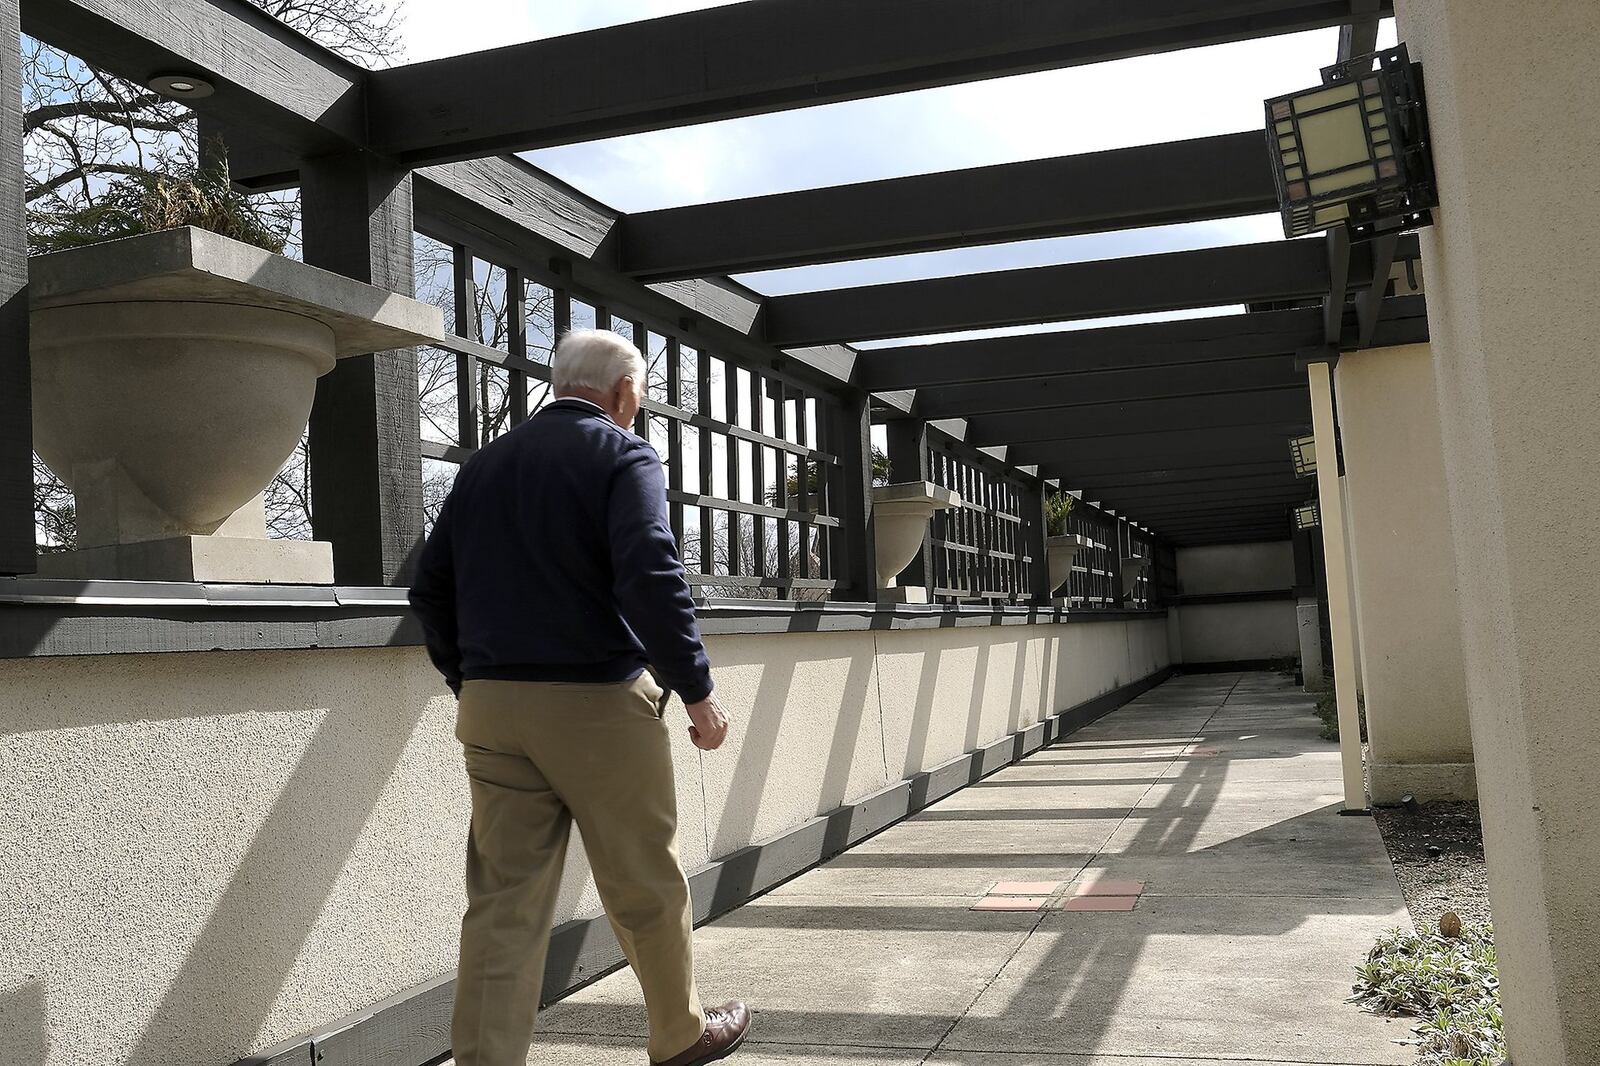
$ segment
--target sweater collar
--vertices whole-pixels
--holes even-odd
[[[587,414],[597,414],[609,420],[610,416],[603,408],[591,401],[576,396],[565,396],[556,399],[545,406],[544,410],[558,409],[571,409]]]

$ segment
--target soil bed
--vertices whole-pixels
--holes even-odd
[[[1489,925],[1491,918],[1481,825],[1475,802],[1436,802],[1417,806],[1374,809],[1374,815],[1395,868],[1412,921],[1420,933],[1437,932],[1440,914],[1452,910],[1469,926]]]

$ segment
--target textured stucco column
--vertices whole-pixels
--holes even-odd
[[[1361,812],[1367,809],[1361,741],[1359,729],[1356,629],[1351,601],[1348,552],[1342,488],[1337,469],[1332,379],[1328,362],[1313,362],[1307,367],[1317,454],[1322,457],[1317,474],[1319,511],[1327,575],[1334,681],[1343,768],[1344,810]]]
[[[1353,579],[1369,737],[1368,762],[1369,787],[1374,803],[1393,803],[1409,793],[1419,799],[1469,799],[1476,795],[1450,522],[1431,353],[1427,344],[1345,353],[1336,367],[1338,411],[1345,461]]]
[[[1600,1043],[1600,641],[1600,418],[1596,417],[1600,360],[1600,136],[1600,5],[1585,0],[1399,0],[1399,34],[1423,65],[1442,206],[1435,226],[1421,233],[1462,617],[1467,684],[1511,1058],[1516,1066],[1570,1066],[1595,1062]]]
[[[1346,560],[1347,592],[1351,606],[1350,619],[1353,635],[1355,653],[1352,658],[1355,690],[1358,694],[1364,692],[1364,645],[1356,597],[1355,576],[1357,547],[1353,535],[1350,515],[1348,477],[1342,473],[1338,480],[1338,489],[1344,517],[1343,526]]]

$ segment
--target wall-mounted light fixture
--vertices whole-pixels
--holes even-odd
[[[1300,478],[1314,476],[1317,470],[1315,439],[1313,434],[1289,439],[1289,444],[1295,475]]]
[[[1439,205],[1429,141],[1420,63],[1413,63],[1404,45],[1322,69],[1323,85],[1265,102],[1267,125],[1285,235],[1291,238],[1344,225],[1355,239],[1366,239],[1383,232],[1432,224],[1431,208]]]
[[[1303,530],[1318,527],[1320,523],[1320,511],[1318,503],[1313,501],[1299,506],[1295,512],[1295,521],[1296,529]]]
[[[198,99],[213,95],[214,87],[211,82],[197,75],[182,73],[168,73],[155,76],[148,83],[149,88],[165,96],[181,100]]]

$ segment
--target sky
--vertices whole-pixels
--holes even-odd
[[[1337,52],[1337,30],[1329,29],[666,130],[526,153],[528,160],[618,210],[638,211],[845,183],[1095,151],[1261,128],[1263,99],[1315,85]],[[1283,239],[1276,214],[1133,231],[1022,242],[738,275],[739,281],[769,295],[1223,245]],[[409,60],[418,61],[714,6],[714,0],[407,0],[405,24]],[[1395,40],[1392,20],[1386,20],[1378,45],[1386,48]]]

